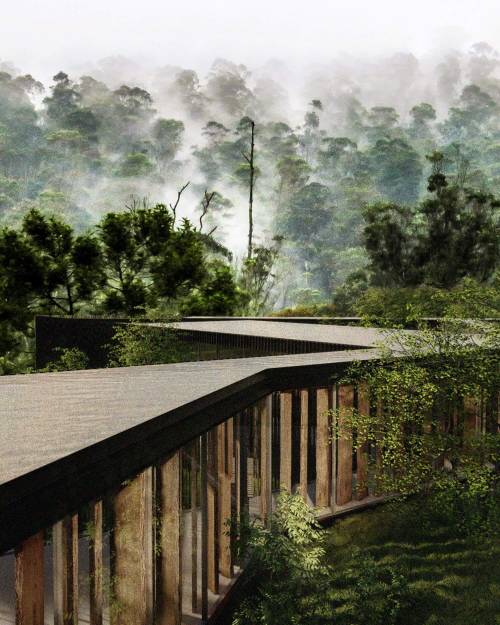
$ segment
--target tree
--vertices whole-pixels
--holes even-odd
[[[374,146],[370,149],[368,155],[376,184],[381,195],[390,201],[408,203],[416,201],[419,195],[422,173],[422,165],[418,154],[409,143],[401,139],[386,139],[379,139]]]
[[[63,125],[68,115],[77,111],[81,96],[75,88],[75,86],[66,73],[61,71],[53,77],[55,85],[51,89],[51,96],[46,97],[44,101],[48,118],[54,123]]]
[[[24,218],[21,232],[5,228],[2,234],[2,270],[5,288],[4,296],[13,308],[20,304],[46,312],[58,312],[67,315],[73,315],[77,312],[79,304],[90,301],[103,283],[102,259],[97,239],[87,234],[75,237],[71,227],[57,217],[46,217],[39,210],[31,209]]]
[[[126,155],[117,170],[116,175],[123,177],[142,177],[151,174],[153,170],[153,165],[146,153],[140,152],[136,153],[130,153]]]
[[[393,136],[393,132],[399,120],[399,115],[393,107],[383,106],[376,106],[371,108],[368,114],[368,121],[369,125],[366,127],[366,131],[369,138],[373,143],[383,139],[389,139]]]
[[[436,120],[437,116],[435,109],[430,103],[423,102],[412,107],[410,114],[412,121],[409,130],[412,136],[417,139],[422,139],[429,138],[432,133],[430,126],[430,124]]]
[[[182,103],[187,109],[191,116],[196,119],[202,116],[207,105],[207,100],[201,91],[198,75],[192,70],[182,70],[176,75],[173,86],[174,92],[178,94]]]
[[[261,245],[254,248],[252,257],[245,259],[241,272],[242,290],[246,295],[246,303],[248,314],[257,315],[261,314],[269,306],[269,300],[276,276],[273,272],[281,249],[283,237],[277,236],[273,238],[272,244],[268,246]]]
[[[255,147],[255,125],[254,121],[249,119],[248,122],[250,126],[250,153],[248,154],[242,153],[249,167],[249,198],[248,221],[248,240],[247,259],[251,259],[253,251],[253,199],[254,191],[255,169],[254,161]]]
[[[198,288],[193,289],[181,303],[181,312],[185,315],[208,316],[231,316],[237,314],[246,302],[246,296],[243,290],[237,286],[233,272],[228,265],[217,259],[213,259],[207,265],[207,275]]]
[[[497,111],[498,106],[492,97],[478,86],[472,84],[464,88],[458,102],[458,107],[450,107],[448,119],[443,122],[440,127],[441,132],[447,141],[454,141],[473,140],[487,129],[489,123]]]
[[[276,165],[276,170],[279,176],[278,197],[278,211],[284,203],[288,203],[295,193],[305,186],[309,179],[310,175],[311,169],[305,160],[297,156],[286,156],[278,161]]]
[[[429,190],[434,194],[413,208],[395,204],[381,203],[370,206],[365,211],[366,226],[364,231],[365,243],[370,260],[374,284],[386,286],[412,286],[424,284],[447,288],[452,287],[465,277],[470,276],[484,283],[493,274],[499,258],[499,232],[498,227],[499,201],[492,195],[448,185],[447,180],[441,169],[442,156],[438,152],[431,157],[435,167],[429,179]]]
[[[372,281],[375,285],[396,287],[417,284],[421,281],[421,268],[415,266],[414,262],[415,254],[416,235],[413,231],[414,225],[413,215],[410,208],[386,202],[369,205],[364,212],[365,223],[364,234],[365,247],[370,260],[370,269],[372,273]]]
[[[161,298],[172,299],[200,283],[206,274],[204,259],[204,246],[197,232],[188,220],[184,219],[179,226],[175,227],[172,212],[164,205],[158,204],[151,208],[146,205],[140,206],[134,204],[125,213],[108,213],[99,224],[99,238],[102,244],[107,270],[104,307],[111,312],[124,312],[128,315],[144,314],[147,306],[154,307]]]
[[[175,158],[182,144],[183,135],[185,130],[183,122],[173,119],[165,119],[161,118],[155,121],[152,131],[152,135],[155,142],[154,146],[154,150],[157,160],[164,166],[170,164]]]
[[[214,101],[219,103],[225,113],[230,117],[235,118],[239,118],[249,113],[254,99],[253,93],[247,86],[246,81],[250,74],[247,68],[243,65],[237,65],[223,59],[219,59],[214,62],[211,70],[207,84],[206,91],[209,98]]]

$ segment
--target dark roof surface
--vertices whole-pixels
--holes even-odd
[[[287,322],[252,320],[232,320],[231,322],[221,321],[185,321],[171,324],[175,327],[186,330],[262,337],[301,341],[307,341],[359,347],[373,347],[394,342],[394,331],[371,328],[322,324],[314,324]]]
[[[376,350],[355,350],[213,361],[195,362],[161,365],[8,376],[0,376],[0,485],[89,447],[186,405],[190,404],[266,370],[348,362],[357,359],[376,358]],[[338,333],[330,334],[333,340],[338,341]],[[302,324],[300,336],[306,336],[305,329]],[[374,337],[370,332],[364,332],[365,337]],[[255,327],[246,326],[245,333]],[[267,330],[257,323],[262,332]],[[349,340],[356,338],[350,335]]]

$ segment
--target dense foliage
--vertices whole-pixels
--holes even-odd
[[[335,411],[335,434],[342,438],[355,431],[355,449],[376,449],[370,459],[372,484],[375,491],[405,496],[426,493],[442,514],[448,513],[467,532],[496,533],[500,526],[500,508],[498,498],[498,465],[500,461],[500,441],[498,435],[498,404],[500,372],[500,335],[495,325],[446,320],[437,328],[399,336],[389,334],[386,340],[399,350],[399,355],[388,354],[382,363],[354,362],[344,381],[361,385],[370,396],[371,410],[353,410],[341,408]]]
[[[248,184],[252,168],[256,247],[264,250],[257,262],[268,265],[273,237],[283,237],[279,255],[273,261],[274,284],[260,289],[259,278],[246,279],[246,284],[264,292],[260,300],[250,293],[250,310],[334,301],[338,313],[357,313],[357,297],[370,286],[455,286],[463,277],[474,277],[480,284],[489,280],[498,262],[499,122],[500,89],[498,52],[486,43],[477,43],[464,53],[452,52],[428,62],[406,53],[371,61],[369,72],[366,62],[337,59],[331,67],[311,69],[299,90],[288,81],[288,68],[272,62],[252,74],[247,67],[218,58],[205,79],[190,69],[168,66],[154,70],[109,58],[96,67],[92,76],[71,77],[60,71],[49,86],[12,70],[0,72],[0,222],[19,223],[32,208],[68,221],[79,235],[88,225],[99,222],[107,212],[120,212],[131,196],[166,198],[191,181],[186,193],[192,224],[198,221],[218,242],[242,250],[247,234]],[[123,285],[120,297],[135,306],[136,285]],[[255,167],[249,164],[252,121],[255,129]],[[210,208],[200,200],[205,190],[210,191]],[[192,310],[200,310],[195,297]]]
[[[163,312],[196,310],[199,314],[233,314],[244,300],[242,292],[220,246],[210,245],[210,239],[184,218],[177,226],[171,209],[161,204],[150,207],[145,203],[120,213],[108,212],[94,229],[78,235],[71,226],[60,217],[47,215],[35,208],[29,210],[19,228],[5,227],[0,231],[0,351],[2,358],[0,369],[9,372],[22,368],[28,360],[34,314],[111,314],[129,317]],[[22,352],[28,353],[26,359],[20,358]]]

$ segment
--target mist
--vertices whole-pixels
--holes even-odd
[[[362,243],[363,206],[379,199],[414,203],[426,192],[427,154],[438,148],[446,151],[457,139],[453,109],[471,105],[460,97],[466,85],[477,84],[500,107],[500,34],[494,26],[500,18],[500,5],[492,1],[421,1],[418,6],[394,1],[311,2],[200,2],[166,3],[147,0],[138,6],[130,0],[99,2],[21,0],[10,5],[0,26],[0,72],[7,72],[5,102],[12,100],[6,123],[16,122],[17,113],[32,106],[35,121],[23,117],[26,151],[20,159],[14,138],[0,175],[0,223],[18,223],[28,208],[36,206],[62,215],[80,230],[95,225],[106,212],[123,210],[135,198],[171,204],[180,188],[188,182],[177,216],[190,218],[197,226],[204,189],[219,193],[219,206],[207,215],[205,227],[239,259],[244,257],[247,233],[248,183],[241,168],[249,137],[238,125],[249,116],[257,123],[257,177],[254,209],[256,244],[269,245],[275,235],[286,235],[286,278],[307,290],[312,259],[321,255],[319,248],[303,254],[302,223],[297,225],[295,214],[306,220],[314,213],[329,212],[322,249],[335,248],[335,268],[326,257],[319,262],[326,277],[313,284],[325,294],[366,263]],[[485,171],[480,187],[495,190],[500,184],[489,155],[483,163],[476,148],[478,125],[460,139],[473,165]],[[428,120],[417,126],[412,111],[422,103],[434,110]],[[17,86],[27,73],[42,84],[19,95]],[[179,124],[178,137],[156,135],[159,123]],[[483,119],[480,124],[493,151],[497,131]],[[144,90],[137,96],[120,96],[121,87]],[[70,100],[58,104],[54,98],[59,85]],[[95,129],[86,126],[87,118],[70,118],[77,111],[92,118]],[[306,195],[315,189],[326,195],[323,209],[320,198]],[[131,174],[132,159],[144,162]],[[385,111],[386,120],[377,117],[377,107]],[[36,133],[36,151],[29,142]],[[393,142],[386,154],[384,141]],[[67,78],[57,81],[59,71]]]
[[[425,0],[417,4],[392,0],[374,2],[367,0],[335,1],[313,0],[306,3],[296,0],[255,1],[251,3],[235,0],[168,2],[157,0],[146,0],[138,4],[130,0],[44,0],[20,0],[16,2],[4,2],[3,18],[0,24],[0,58],[28,66],[42,78],[48,79],[62,64],[69,70],[103,57],[123,55],[142,63],[189,65],[200,72],[207,71],[214,57],[223,57],[254,66],[272,58],[278,58],[302,67],[307,64],[328,61],[340,53],[374,55],[405,51],[421,55],[443,47],[462,47],[483,39],[498,47],[500,36],[497,26],[500,18],[500,4],[494,0],[443,0],[436,2]]]

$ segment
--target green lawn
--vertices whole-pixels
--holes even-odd
[[[500,625],[500,539],[481,541],[454,536],[449,529],[425,519],[415,503],[400,504],[389,504],[370,511],[339,520],[328,530],[328,553],[337,579],[343,580],[344,605],[339,605],[337,612],[339,622],[349,622],[344,609],[349,602],[349,576],[352,572],[352,554],[357,548],[362,555],[371,555],[379,568],[391,567],[406,578],[410,593],[409,603],[404,609],[397,622],[403,625]]]

